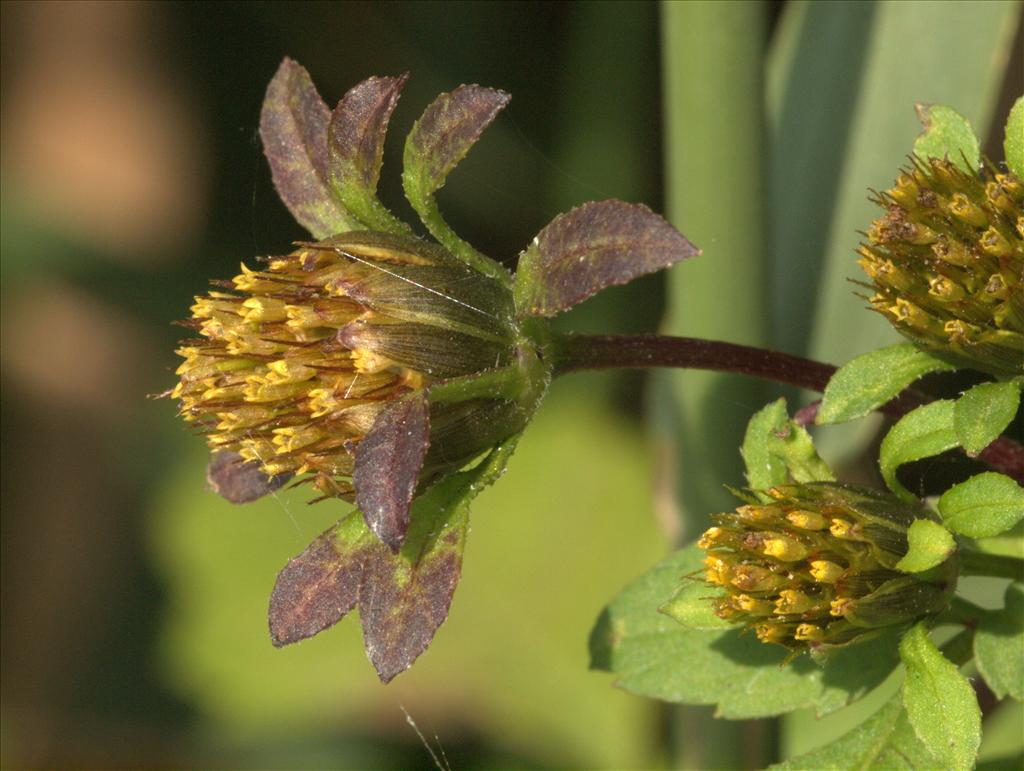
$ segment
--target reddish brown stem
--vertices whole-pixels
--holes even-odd
[[[831,365],[776,351],[724,342],[694,338],[651,335],[637,336],[612,336],[566,335],[556,339],[554,346],[556,375],[577,371],[616,368],[643,368],[666,367],[696,369],[742,374],[819,392],[823,390],[837,368]],[[1024,484],[1024,446],[1002,436],[984,449],[978,457],[993,468]],[[933,399],[916,389],[909,388],[878,409],[886,415],[896,418]]]

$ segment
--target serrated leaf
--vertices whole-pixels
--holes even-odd
[[[292,59],[285,58],[268,86],[262,108],[260,122],[260,134],[275,186],[282,201],[299,223],[318,239],[365,227],[333,196],[328,183],[328,125],[331,113],[317,92],[307,71]]]
[[[1006,589],[1004,609],[986,613],[979,622],[974,637],[974,651],[977,667],[991,690],[1000,699],[1008,695],[1018,700],[1024,700],[1024,585],[1015,582]]]
[[[446,616],[461,573],[461,562],[468,526],[468,505],[479,492],[501,476],[518,438],[509,438],[472,469],[447,476],[416,499],[412,507],[410,528],[397,554],[373,536],[358,509],[320,536],[300,555],[289,562],[278,577],[270,602],[269,620],[273,643],[279,647],[311,636],[339,621],[353,607],[358,605],[366,651],[381,680],[386,683],[409,667],[430,643]]]
[[[279,489],[293,477],[290,473],[270,477],[261,471],[259,462],[246,462],[239,453],[227,451],[219,451],[211,454],[206,474],[207,482],[213,491],[230,502],[239,504],[252,502]]]
[[[945,158],[969,173],[976,172],[980,164],[980,143],[969,121],[950,107],[943,105],[916,104],[915,109],[923,127],[922,133],[915,139],[913,153],[921,158]]]
[[[1017,98],[1009,114],[1005,128],[1004,147],[1007,166],[1018,178],[1024,179],[1024,95]]]
[[[943,563],[956,550],[956,543],[951,533],[940,524],[924,519],[913,521],[907,532],[908,550],[905,556],[895,565],[896,569],[905,572],[923,572]]]
[[[432,235],[455,255],[485,275],[507,282],[510,277],[502,266],[479,252],[453,232],[441,216],[434,194],[444,185],[449,174],[462,159],[510,98],[505,92],[476,85],[462,85],[450,92],[439,95],[427,108],[414,125],[407,138],[404,151],[403,184],[406,197]]]
[[[929,638],[926,623],[920,622],[907,632],[900,644],[900,656],[906,667],[906,674],[902,692],[904,706],[915,733],[932,755],[947,762],[952,769],[969,769],[973,767],[980,741],[981,715],[973,688],[955,665],[943,656]]]
[[[805,428],[788,419],[785,399],[779,399],[759,411],[749,421],[741,451],[746,467],[746,474],[749,486],[755,490],[762,490],[791,480],[800,483],[816,481],[833,481],[835,477],[827,465],[818,455],[810,435]]]
[[[615,673],[616,685],[631,692],[667,701],[694,704],[716,704],[718,716],[734,719],[771,716],[814,704],[820,715],[830,712],[863,695],[888,675],[895,663],[895,642],[888,636],[835,651],[824,669],[803,656],[782,667],[787,652],[780,647],[763,644],[753,635],[730,629],[714,631],[687,629],[657,610],[676,590],[682,577],[701,568],[702,551],[691,545],[664,560],[628,587],[604,610],[590,636],[591,667]]]
[[[372,77],[359,83],[347,92],[332,113],[328,130],[328,180],[335,196],[355,216],[371,229],[400,234],[410,233],[410,228],[387,210],[379,200],[376,193],[381,169],[386,131],[401,90],[408,78],[407,73],[397,77]]]
[[[517,311],[521,315],[550,317],[570,308],[607,287],[627,283],[637,277],[664,269],[686,258],[699,254],[699,249],[661,217],[642,205],[613,200],[586,203],[557,217],[540,231],[528,248],[520,255],[514,291]]]
[[[888,487],[899,496],[911,501],[914,497],[896,478],[896,471],[901,464],[936,455],[957,446],[956,434],[953,426],[954,402],[950,400],[939,400],[918,408],[904,416],[896,423],[883,440],[879,452],[879,464],[882,475]]]
[[[896,692],[872,717],[828,745],[784,762],[770,766],[771,771],[838,771],[880,769],[895,771],[933,771],[941,766],[916,736],[903,707],[901,694]]]
[[[357,604],[363,573],[363,559],[375,540],[358,511],[353,511],[318,537],[298,556],[290,560],[278,575],[269,603],[268,619],[272,644],[280,647],[308,638],[335,624]]]
[[[984,538],[1000,534],[1010,529],[1024,518],[1024,489],[1010,478],[995,472],[984,472],[950,488],[940,498],[937,505],[946,526],[949,530],[974,538]]]
[[[356,502],[372,532],[393,552],[397,552],[404,541],[410,522],[410,509],[429,444],[429,413],[427,393],[421,389],[392,402],[379,413],[369,431],[355,448],[353,480],[356,488]]]
[[[908,342],[875,350],[854,358],[837,370],[826,387],[816,419],[819,425],[845,422],[864,416],[891,400],[912,383],[924,375],[932,372],[953,370],[953,366],[921,351]]]
[[[993,441],[999,437],[1016,415],[1021,400],[1021,384],[1017,379],[1008,381],[983,383],[974,386],[957,399],[954,414],[954,425],[958,442],[970,456],[975,456]]]

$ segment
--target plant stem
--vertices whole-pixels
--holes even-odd
[[[991,554],[969,549],[962,549],[960,553],[961,572],[965,575],[982,576],[1013,579],[1018,581],[1024,579],[1024,559],[1010,556]]]
[[[822,392],[836,368],[831,365],[767,349],[696,338],[651,335],[637,336],[599,336],[570,334],[557,337],[553,342],[553,353],[555,357],[555,376],[575,371],[614,368],[654,368],[659,367],[697,369],[736,373]],[[1024,484],[1024,446],[1005,437],[1000,437],[977,456],[993,468]],[[897,418],[932,399],[914,388],[907,390],[878,409],[885,414]]]

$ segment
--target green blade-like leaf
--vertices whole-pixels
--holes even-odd
[[[557,217],[544,227],[520,257],[516,275],[515,296],[517,310],[520,315],[553,316],[579,303],[606,287],[626,283],[642,275],[664,269],[686,258],[698,255],[700,250],[660,216],[643,205],[608,200],[585,204]]]
[[[912,411],[899,420],[882,441],[879,456],[880,469],[888,487],[902,498],[910,500],[915,497],[896,479],[896,471],[901,464],[936,455],[958,445],[953,424],[954,402],[950,400],[938,400]]]
[[[994,694],[999,698],[1009,695],[1018,700],[1024,700],[1024,585],[1015,582],[1006,589],[1004,609],[986,613],[978,624],[974,639],[974,653],[978,669]]]
[[[932,158],[947,159],[969,173],[976,172],[980,164],[980,143],[969,121],[953,109],[944,105],[916,104],[915,109],[924,129],[914,142],[913,153],[921,158]]]
[[[845,422],[868,414],[898,395],[905,388],[922,376],[931,372],[952,370],[953,366],[919,350],[909,343],[902,343],[866,353],[853,359],[836,371],[826,388],[816,419],[819,425]]]
[[[721,594],[721,589],[710,585],[703,581],[703,574],[698,574],[691,577],[683,576],[679,588],[671,600],[659,608],[660,612],[666,614],[685,627],[698,630],[719,630],[731,628],[731,624],[717,616],[714,611],[713,599]]]
[[[1021,400],[1021,381],[1016,379],[1002,382],[983,383],[973,387],[962,395],[956,402],[954,414],[954,425],[958,442],[970,455],[974,456],[986,447],[1003,432],[1016,415]]]
[[[1005,127],[1004,148],[1007,166],[1018,178],[1024,179],[1024,96],[1017,98],[1011,110]]]
[[[407,199],[432,235],[455,255],[480,272],[507,283],[511,281],[509,274],[501,265],[478,251],[454,233],[441,216],[434,194],[444,185],[449,174],[467,153],[485,129],[509,101],[510,96],[504,92],[476,85],[462,85],[451,92],[439,95],[426,109],[413,127],[407,138],[404,151],[403,184]]]
[[[1024,518],[1024,489],[1010,478],[995,472],[985,472],[952,487],[941,496],[937,505],[946,527],[952,531],[974,538],[990,537],[1007,531]]]
[[[895,565],[896,569],[905,572],[923,572],[943,563],[956,550],[956,544],[951,533],[941,525],[929,520],[921,519],[913,522],[907,532],[908,550],[905,556]]]
[[[701,569],[703,552],[692,545],[667,558],[628,587],[603,612],[590,636],[591,667],[615,673],[617,686],[634,693],[663,700],[691,704],[716,704],[718,716],[736,719],[775,715],[813,704],[821,715],[833,711],[868,691],[888,675],[895,662],[895,643],[889,636],[835,651],[824,669],[803,656],[782,667],[787,654],[781,647],[762,644],[752,634],[741,635],[738,629],[711,631],[688,629],[656,610],[677,590],[682,577]]]
[[[285,58],[268,86],[261,113],[260,134],[275,186],[282,201],[298,222],[318,239],[353,230],[359,230],[366,227],[334,197],[328,183],[328,124],[331,113],[317,92],[307,71],[292,59]]]
[[[941,766],[917,737],[903,707],[901,694],[897,693],[870,718],[838,739],[821,748],[770,767],[771,771],[838,771],[880,769],[895,771],[933,771]]]
[[[328,180],[332,191],[339,201],[370,229],[399,234],[410,233],[410,228],[387,210],[379,200],[376,193],[380,175],[386,131],[401,90],[408,78],[407,73],[397,77],[372,77],[358,84],[348,91],[333,111],[328,129]]]
[[[920,621],[904,637],[900,644],[900,656],[906,667],[906,676],[903,687],[903,703],[915,733],[931,754],[947,763],[951,769],[969,769],[973,767],[980,741],[981,727],[981,713],[972,687],[956,666],[942,655],[929,638],[926,624]]]

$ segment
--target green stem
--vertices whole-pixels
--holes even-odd
[[[1008,578],[1015,580],[1024,580],[1024,559],[1010,556],[990,554],[970,549],[963,549],[960,553],[961,572],[963,575]]]

